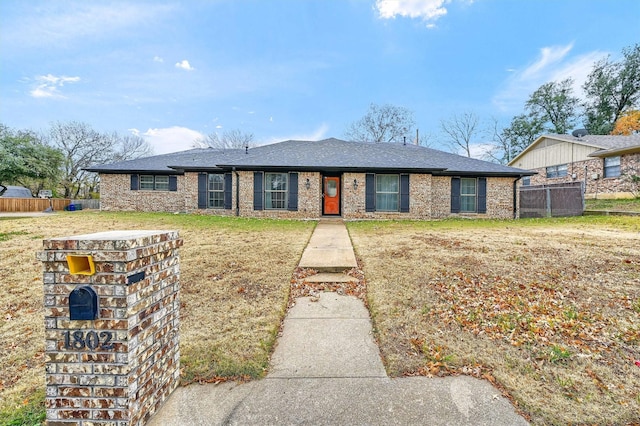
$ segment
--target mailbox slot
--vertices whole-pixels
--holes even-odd
[[[69,270],[71,274],[82,275],[95,275],[95,265],[93,259],[91,255],[67,255],[66,257]]]
[[[98,316],[98,297],[96,292],[90,286],[81,286],[72,291],[69,296],[69,304],[70,320],[95,320]]]

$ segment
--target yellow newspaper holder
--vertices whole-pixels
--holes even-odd
[[[66,257],[70,273],[78,275],[95,275],[95,265],[93,259],[91,255],[67,255]]]

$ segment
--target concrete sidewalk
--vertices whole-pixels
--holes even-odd
[[[465,376],[438,378],[417,377],[389,379],[386,375],[373,335],[369,313],[361,300],[351,296],[342,296],[335,293],[322,293],[318,298],[300,297],[288,313],[271,362],[270,371],[265,379],[244,384],[194,385],[178,388],[150,422],[151,426],[180,425],[408,425],[416,424],[443,425],[527,425],[526,421],[516,413],[510,403],[488,382]],[[338,240],[348,235],[343,224],[330,229],[337,230]],[[342,261],[332,263],[320,258],[326,268],[336,268]],[[339,255],[332,253],[328,258],[341,259],[347,247],[340,246],[344,251]],[[328,250],[325,245],[318,244],[316,255]],[[325,234],[318,241],[328,241],[330,237]],[[321,227],[321,236],[328,227]]]
[[[341,272],[358,266],[357,264],[350,238],[343,222],[341,221],[329,220],[331,221],[320,221],[314,231],[307,246],[304,251],[298,266],[305,268],[312,268],[322,272]]]

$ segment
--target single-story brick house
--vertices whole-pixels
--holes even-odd
[[[301,141],[293,140],[241,150],[196,149],[92,167],[87,170],[100,174],[101,209],[111,211],[147,211],[192,212],[253,217],[296,218],[318,218],[324,216],[335,216],[351,219],[361,218],[428,219],[455,216],[506,218],[517,218],[517,201],[516,182],[524,176],[531,176],[532,172],[409,144],[349,142],[332,138],[319,141]]]
[[[632,182],[631,175],[640,175],[640,134],[625,136],[603,135],[588,135],[578,136],[554,134],[547,134],[538,138],[509,163],[510,166],[532,170],[538,174],[523,179],[523,184],[539,185],[581,181],[587,198],[604,198],[631,197],[638,193],[640,187]]]

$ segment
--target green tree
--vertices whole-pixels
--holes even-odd
[[[33,190],[42,188],[45,182],[54,182],[59,178],[63,157],[60,151],[43,143],[35,133],[28,131],[15,131],[0,123],[0,182],[6,185],[13,184],[28,186]]]
[[[613,129],[615,123],[625,111],[638,107],[638,102],[640,98],[640,43],[623,49],[623,59],[617,62],[612,62],[609,57],[595,63],[593,69],[589,75],[583,87],[587,98],[584,104],[586,120],[584,125],[591,134],[609,134]]]
[[[540,122],[544,123],[544,129],[549,132],[561,134],[566,134],[572,129],[578,116],[578,108],[581,100],[573,95],[573,81],[570,77],[559,82],[549,82],[544,84],[533,93],[525,104],[526,108],[529,112],[532,122]]]

